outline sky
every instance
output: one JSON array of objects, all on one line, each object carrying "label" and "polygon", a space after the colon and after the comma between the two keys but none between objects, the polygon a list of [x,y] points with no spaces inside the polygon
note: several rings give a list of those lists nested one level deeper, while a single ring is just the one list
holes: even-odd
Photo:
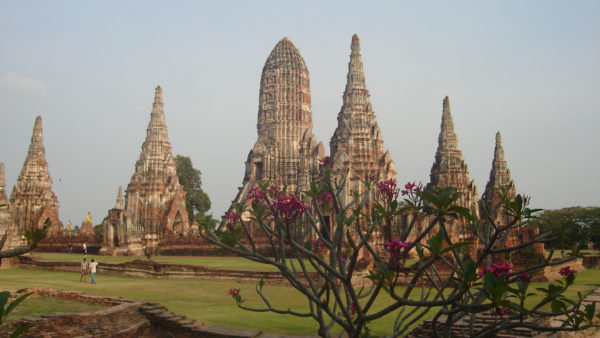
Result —
[{"label": "sky", "polygon": [[491,170],[496,131],[500,131],[508,164],[518,192],[532,196],[532,206],[549,209],[600,205],[600,101],[600,1],[443,1],[419,2],[387,1],[212,1],[131,1],[1,1],[0,9],[0,162],[4,162],[8,195],[13,189],[26,156],[36,115],[42,115],[46,157],[60,207],[59,215],[63,223],[81,224],[89,210],[94,224],[99,224],[114,205],[119,185],[125,189],[134,171],[148,124],[156,85],[163,87],[166,121],[174,155],[187,155],[202,174],[203,188],[212,200],[212,214],[218,218],[226,211],[243,180],[245,159],[257,138],[258,93],[262,67],[272,49],[281,38],[288,37],[300,51],[310,72],[314,132],[329,154],[329,141],[337,125],[347,73],[352,34],[359,34],[367,86],[384,141],[394,160],[399,182],[418,181],[427,184],[437,145],[444,96],[449,95],[459,146],[481,195]]}]

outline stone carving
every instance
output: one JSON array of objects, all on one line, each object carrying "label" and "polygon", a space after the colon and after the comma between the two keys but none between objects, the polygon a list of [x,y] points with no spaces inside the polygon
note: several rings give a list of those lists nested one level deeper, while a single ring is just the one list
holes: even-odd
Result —
[{"label": "stone carving", "polygon": [[10,199],[10,209],[16,222],[18,235],[22,236],[25,230],[33,231],[42,229],[45,224],[52,224],[48,230],[48,236],[53,236],[62,232],[63,226],[58,215],[59,203],[56,196],[52,190],[52,181],[48,170],[48,166],[45,156],[45,150],[43,144],[42,121],[41,116],[37,116],[35,122],[28,153],[16,185],[13,189]]},{"label": "stone carving", "polygon": [[355,33],[352,38],[350,60],[348,64],[347,82],[343,96],[343,104],[338,116],[338,125],[330,141],[330,161],[326,162],[323,169],[330,167],[334,175],[340,175],[349,170],[345,187],[345,193],[341,197],[343,205],[351,201],[351,191],[357,191],[363,194],[364,186],[360,180],[369,179],[375,181],[385,180],[396,177],[396,173],[394,163],[388,151],[384,151],[383,140],[369,99],[370,95],[365,83],[365,76],[360,51],[360,42],[358,37]]},{"label": "stone carving", "polygon": [[287,38],[283,38],[277,44],[268,57],[263,68],[260,84],[257,130],[258,138],[245,163],[245,174],[242,185],[232,203],[237,204],[246,203],[248,190],[262,182],[268,182],[281,186],[287,185],[287,191],[295,194],[308,189],[311,180],[318,176],[318,159],[325,155],[323,143],[318,142],[312,130],[312,118],[309,73],[305,63],[297,48]]},{"label": "stone carving", "polygon": [[189,234],[190,230],[189,218],[185,206],[186,194],[177,177],[176,167],[172,154],[165,121],[161,87],[157,86],[146,138],[142,146],[142,150],[135,167],[135,171],[127,188],[123,207],[121,193],[118,197],[115,208],[111,209],[105,223],[105,242],[101,253],[108,254],[142,254],[144,246],[149,251],[155,250],[164,236]]},{"label": "stone carving", "polygon": [[[452,187],[461,195],[455,204],[469,209],[475,218],[479,218],[478,194],[475,182],[470,180],[468,167],[463,158],[462,153],[458,146],[458,139],[454,130],[454,125],[451,113],[449,98],[445,97],[443,103],[443,110],[440,134],[438,138],[438,146],[434,163],[431,170],[429,183],[425,189]],[[465,239],[471,236],[460,221],[455,224],[454,235],[458,236],[457,239]]]}]

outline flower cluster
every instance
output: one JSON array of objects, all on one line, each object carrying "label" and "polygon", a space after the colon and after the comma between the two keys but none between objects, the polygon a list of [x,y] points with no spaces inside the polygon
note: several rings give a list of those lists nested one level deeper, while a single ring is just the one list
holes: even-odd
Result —
[{"label": "flower cluster", "polygon": [[401,190],[401,195],[404,196],[408,195],[412,193],[417,193],[422,191],[423,189],[422,183],[416,184],[416,182],[410,182],[406,183],[403,190]]},{"label": "flower cluster", "polygon": [[489,271],[490,272],[498,278],[506,274],[508,275],[506,276],[510,276],[510,271],[512,267],[510,265],[506,264],[493,264],[489,267],[487,267],[482,270],[479,274],[480,276],[485,275],[485,273]]},{"label": "flower cluster", "polygon": [[333,201],[333,199],[332,195],[328,192],[323,192],[317,197],[317,201],[319,204],[320,205],[327,205]]},{"label": "flower cluster", "polygon": [[325,248],[325,243],[320,240],[310,240],[310,243],[313,251],[316,251],[317,249],[321,249]]},{"label": "flower cluster", "polygon": [[232,296],[233,297],[235,297],[239,295],[240,291],[240,289],[229,289],[228,294]]},{"label": "flower cluster", "polygon": [[385,246],[387,252],[390,253],[391,257],[395,259],[396,260],[398,260],[405,257],[408,252],[408,248],[414,243],[412,242],[405,242],[398,240],[394,240],[396,241],[385,242],[384,244],[384,248]]},{"label": "flower cluster", "polygon": [[278,215],[281,220],[286,224],[289,225],[295,222],[302,214],[304,210],[308,210],[312,207],[306,205],[299,199],[295,195],[289,194],[291,195],[280,195],[274,200],[270,206]]},{"label": "flower cluster", "polygon": [[320,163],[327,163],[329,160],[330,159],[329,156],[326,156],[320,159],[319,160]]},{"label": "flower cluster", "polygon": [[529,283],[531,280],[531,275],[525,272],[523,272],[517,276],[517,279],[523,282]]},{"label": "flower cluster", "polygon": [[392,179],[381,181],[378,183],[376,185],[379,190],[380,193],[388,202],[394,200],[398,195],[398,190],[396,181],[393,177]]},{"label": "flower cluster", "polygon": [[264,195],[260,187],[259,186],[255,186],[248,191],[248,199],[255,201],[259,201],[263,199],[264,197]]},{"label": "flower cluster", "polygon": [[267,191],[272,198],[279,195],[280,191],[278,186],[273,184],[271,184],[267,189]]},{"label": "flower cluster", "polygon": [[234,211],[231,211],[225,218],[225,220],[230,222],[230,223],[235,225],[236,224],[239,222],[240,218],[238,214]]},{"label": "flower cluster", "polygon": [[574,276],[577,272],[577,271],[570,268],[570,266],[568,266],[561,268],[559,271],[560,275],[564,277],[564,278],[568,278]]},{"label": "flower cluster", "polygon": [[504,315],[508,315],[512,312],[509,309],[501,307],[496,307],[496,314],[500,315],[500,316]]}]

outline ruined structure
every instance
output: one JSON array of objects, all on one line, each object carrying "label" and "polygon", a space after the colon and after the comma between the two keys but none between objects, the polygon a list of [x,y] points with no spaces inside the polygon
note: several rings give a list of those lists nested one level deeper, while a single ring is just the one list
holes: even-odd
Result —
[{"label": "ruined structure", "polygon": [[79,230],[79,235],[84,236],[91,236],[95,235],[94,227],[92,223],[91,216],[91,215],[88,211],[88,213],[85,220],[83,221]]},{"label": "ruined structure", "polygon": [[343,104],[338,116],[338,125],[330,141],[330,160],[324,166],[331,168],[334,175],[341,175],[348,171],[347,179],[341,199],[342,204],[347,204],[352,198],[351,191],[364,192],[364,186],[361,181],[367,179],[374,181],[386,180],[396,177],[395,167],[389,152],[384,150],[382,135],[378,125],[369,99],[370,95],[365,83],[365,76],[360,51],[360,42],[356,33],[352,38],[350,60],[348,64],[347,82],[343,95]]},{"label": "ruined structure", "polygon": [[268,57],[263,68],[260,84],[257,130],[258,138],[247,158],[243,182],[232,204],[242,204],[246,202],[248,191],[262,181],[281,186],[287,185],[287,192],[296,194],[308,189],[310,182],[318,176],[319,158],[324,156],[324,145],[317,141],[313,131],[309,75],[306,65],[297,48],[287,38],[283,38],[277,44]]},{"label": "ruined structure", "polygon": [[[460,196],[456,203],[456,205],[469,209],[474,218],[479,218],[478,193],[475,183],[470,179],[468,167],[463,158],[462,153],[458,146],[458,140],[454,129],[454,125],[451,113],[449,98],[445,97],[443,103],[443,110],[440,134],[438,138],[438,146],[430,175],[430,181],[425,189],[444,188],[452,186]],[[472,236],[464,227],[464,222],[460,220],[453,223],[453,234],[456,240],[463,240]]]},{"label": "ruined structure", "polygon": [[142,150],[135,167],[135,171],[126,190],[124,206],[122,204],[122,195],[118,196],[115,208],[111,209],[108,216],[105,220],[105,239],[101,253],[106,254],[142,254],[144,247],[151,251],[155,250],[164,236],[189,234],[190,229],[189,218],[185,206],[186,194],[177,177],[176,167],[172,154],[165,121],[161,87],[157,86],[146,138],[142,146]]},{"label": "ruined structure", "polygon": [[9,210],[9,203],[5,189],[4,163],[0,162],[0,238],[6,234],[7,236],[4,246],[0,248],[0,250],[6,250],[14,248],[21,244],[21,238],[18,234],[15,221],[12,214]]},{"label": "ruined structure", "polygon": [[48,236],[53,236],[62,232],[63,226],[58,215],[59,203],[56,196],[52,190],[52,181],[48,170],[48,166],[45,156],[45,150],[43,145],[42,124],[41,116],[37,116],[35,122],[28,153],[16,185],[13,189],[9,203],[9,208],[16,222],[17,232],[17,236],[23,236],[26,230],[33,231],[42,229],[46,223],[51,225],[48,231]]},{"label": "ruined structure", "polygon": [[[498,130],[496,137],[494,156],[492,163],[489,180],[482,198],[485,202],[485,206],[482,206],[481,214],[482,218],[488,212],[490,213],[490,217],[496,224],[501,225],[506,224],[507,220],[500,203],[501,201],[500,195],[502,194],[510,200],[514,199],[516,195],[516,187],[511,177],[509,168],[505,159],[504,152],[501,141],[501,135]],[[486,205],[488,210],[483,210]]]}]

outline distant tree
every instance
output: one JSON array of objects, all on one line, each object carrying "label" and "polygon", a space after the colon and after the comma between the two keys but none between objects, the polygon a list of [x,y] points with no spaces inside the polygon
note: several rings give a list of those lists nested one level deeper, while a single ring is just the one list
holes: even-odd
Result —
[{"label": "distant tree", "polygon": [[195,217],[196,221],[202,229],[215,229],[218,223],[218,220],[214,218],[212,214],[206,214],[202,215],[198,213]]},{"label": "distant tree", "polygon": [[97,224],[99,225],[95,225],[94,228],[95,235],[99,237],[103,237],[103,234],[104,228],[102,224]]},{"label": "distant tree", "polygon": [[575,245],[586,245],[589,241],[593,242],[596,247],[600,246],[600,207],[590,207],[586,208],[578,206],[576,207],[571,207],[554,210],[546,210],[535,222],[540,229],[540,232],[552,232],[554,239],[547,244],[550,248],[561,249],[571,249]]},{"label": "distant tree", "polygon": [[196,215],[204,216],[207,211],[211,208],[211,202],[209,196],[202,190],[201,171],[194,168],[190,157],[178,155],[175,158],[177,173],[180,182],[187,194],[186,197],[186,209],[188,213],[190,221],[197,220]]}]

